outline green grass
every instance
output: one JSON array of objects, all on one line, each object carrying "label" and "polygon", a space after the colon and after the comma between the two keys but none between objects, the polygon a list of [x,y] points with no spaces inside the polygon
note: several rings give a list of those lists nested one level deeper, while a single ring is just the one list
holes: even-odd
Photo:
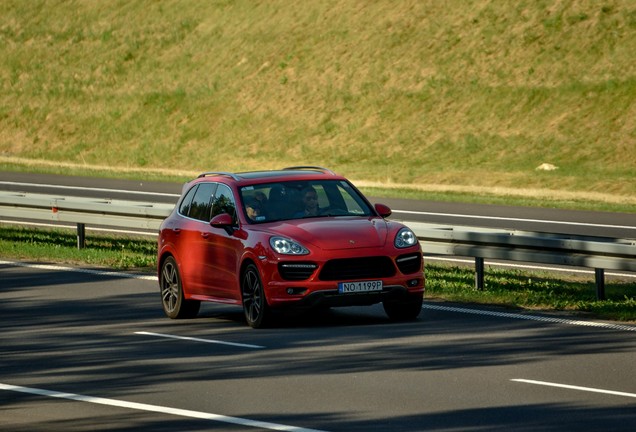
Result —
[{"label": "green grass", "polygon": [[[592,276],[589,280],[567,277],[557,273],[486,269],[486,288],[482,291],[474,290],[474,272],[469,268],[427,263],[425,267],[427,297],[467,303],[496,305],[519,309],[562,311],[603,319],[622,321],[636,321],[636,282],[607,281],[606,290],[607,301],[597,301],[595,297],[595,287]],[[4,259],[17,259],[31,261],[50,261],[53,256],[56,262],[113,268],[119,270],[131,270],[154,273],[156,265],[156,241],[145,238],[118,237],[110,235],[88,234],[86,249],[78,250],[75,235],[67,230],[41,230],[29,228],[2,226],[0,230],[0,256]]]},{"label": "green grass", "polygon": [[427,264],[426,268],[427,286],[427,295],[453,301],[481,304],[500,305],[513,308],[566,311],[604,319],[624,321],[636,321],[636,283],[621,281],[606,282],[606,300],[600,301],[596,300],[596,289],[593,275],[586,279],[542,271],[503,270],[491,267],[486,270],[484,291],[474,290],[474,270],[470,268],[445,265]]},{"label": "green grass", "polygon": [[150,240],[132,237],[107,235],[87,235],[86,246],[83,250],[78,249],[76,235],[66,230],[45,230],[29,228],[2,226],[0,230],[0,255],[4,258],[23,260],[46,261],[54,260],[54,262],[83,265],[90,265],[113,268],[119,270],[133,270],[152,271],[156,265],[156,240]]},{"label": "green grass", "polygon": [[[449,4],[435,0],[407,1],[318,0],[310,2],[196,1],[78,1],[74,2],[5,0],[0,5],[0,162],[39,170],[39,163],[68,164],[78,170],[144,170],[172,176],[217,169],[235,171],[303,164],[325,165],[355,180],[415,186],[428,190],[471,186],[470,195],[498,196],[514,189],[537,200],[556,198],[563,190],[577,194],[576,202],[608,202],[624,206],[633,213],[636,203],[636,7],[632,1],[470,0]],[[560,167],[550,173],[534,169],[545,161]]]}]

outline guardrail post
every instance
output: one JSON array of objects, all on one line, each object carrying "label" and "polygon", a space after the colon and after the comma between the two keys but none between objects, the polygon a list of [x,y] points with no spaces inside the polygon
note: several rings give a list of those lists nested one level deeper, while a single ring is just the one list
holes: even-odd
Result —
[{"label": "guardrail post", "polygon": [[604,269],[600,268],[596,268],[595,271],[596,293],[597,300],[605,300],[605,286],[604,273]]},{"label": "guardrail post", "polygon": [[78,249],[82,249],[85,248],[85,224],[81,223],[77,223],[77,245]]},{"label": "guardrail post", "polygon": [[484,258],[480,257],[475,257],[475,288],[478,290],[484,290]]}]

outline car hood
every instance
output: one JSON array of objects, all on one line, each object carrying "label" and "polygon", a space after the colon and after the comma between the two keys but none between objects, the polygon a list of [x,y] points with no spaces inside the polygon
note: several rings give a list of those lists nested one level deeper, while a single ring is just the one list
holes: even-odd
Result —
[{"label": "car hood", "polygon": [[383,247],[387,241],[388,225],[384,219],[376,217],[371,218],[349,217],[331,217],[327,218],[305,219],[285,221],[271,225],[267,231],[272,234],[286,237],[300,242],[306,245],[313,245],[325,250],[337,250],[378,247]]}]

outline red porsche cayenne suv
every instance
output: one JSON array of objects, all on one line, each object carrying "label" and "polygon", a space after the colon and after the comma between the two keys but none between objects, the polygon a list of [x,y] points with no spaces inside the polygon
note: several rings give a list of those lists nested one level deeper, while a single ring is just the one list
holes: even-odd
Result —
[{"label": "red porsche cayenne suv", "polygon": [[161,225],[158,243],[158,273],[163,310],[169,318],[193,318],[199,311],[201,300],[242,306],[248,324],[255,328],[266,327],[274,309],[289,307],[322,307],[382,304],[391,320],[415,320],[421,311],[424,289],[423,263],[420,245],[414,233],[406,226],[386,219],[392,212],[386,205],[373,205],[345,178],[320,167],[292,167],[279,170],[237,173],[216,172],[204,173],[184,186],[182,195],[172,213]]}]

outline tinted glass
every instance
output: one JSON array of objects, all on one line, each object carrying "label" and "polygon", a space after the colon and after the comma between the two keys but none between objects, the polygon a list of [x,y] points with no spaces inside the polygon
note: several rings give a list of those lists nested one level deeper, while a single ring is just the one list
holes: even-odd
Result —
[{"label": "tinted glass", "polygon": [[212,213],[211,217],[213,217],[223,213],[226,213],[230,215],[235,223],[237,223],[235,202],[230,188],[227,185],[219,184],[213,201],[212,208]]},{"label": "tinted glass", "polygon": [[209,222],[211,218],[211,211],[212,203],[211,201],[213,193],[216,188],[216,184],[212,183],[200,183],[194,195],[189,212],[188,216],[192,218],[207,222]]},{"label": "tinted glass", "polygon": [[192,208],[192,200],[195,193],[198,187],[198,185],[197,185],[188,190],[181,202],[179,209],[180,214],[185,216],[189,216],[191,208]]},{"label": "tinted glass", "polygon": [[[374,214],[364,198],[346,181],[336,180],[306,181],[269,183],[245,187],[241,189],[241,197],[249,220],[256,223],[278,220],[284,220],[315,217],[350,216],[370,216]],[[257,212],[252,212],[251,207],[259,207]]]}]

